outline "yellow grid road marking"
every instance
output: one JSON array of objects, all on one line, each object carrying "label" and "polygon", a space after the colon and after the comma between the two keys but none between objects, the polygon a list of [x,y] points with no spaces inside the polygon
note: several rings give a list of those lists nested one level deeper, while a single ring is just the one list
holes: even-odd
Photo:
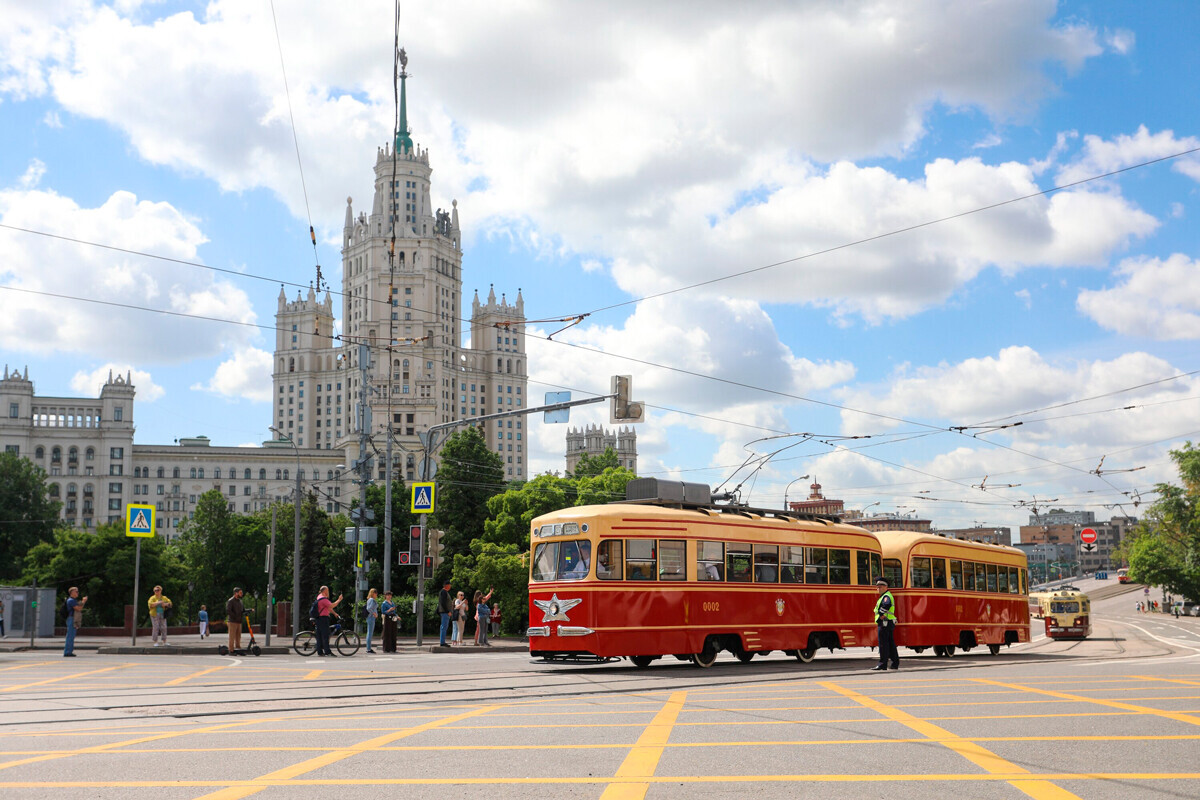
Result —
[{"label": "yellow grid road marking", "polygon": [[1182,712],[1175,712],[1106,699],[1096,698],[1044,689],[977,678],[975,682],[1023,690],[1032,693],[1085,703],[1090,703],[1157,716],[1194,725],[1200,725],[1200,717]]},{"label": "yellow grid road marking", "polygon": [[[1130,676],[1145,681],[1157,681],[1194,686],[1200,686],[1200,681],[1187,680],[1175,678],[1163,678],[1138,675],[1140,676]],[[1189,697],[1184,699],[1194,699]]]},{"label": "yellow grid road marking", "polygon": [[[853,739],[779,740],[761,740],[667,743],[661,746],[665,749],[738,748],[743,747],[774,746],[800,747],[805,746],[904,744],[923,744],[939,740],[926,737],[902,738],[871,738]],[[550,744],[427,745],[383,746],[373,749],[379,752],[455,752],[463,750],[480,751],[551,751],[628,749],[635,747],[636,743]],[[964,742],[1151,742],[1200,740],[1200,735],[1063,735],[1065,736],[960,737]],[[120,754],[262,752],[329,752],[329,746],[247,746],[243,747],[170,748],[121,748]],[[0,756],[37,755],[54,754],[61,751],[49,750],[0,750]]]},{"label": "yellow grid road marking", "polygon": [[[686,698],[687,691],[674,692],[641,735],[617,771],[615,779],[647,778],[653,776]],[[611,783],[601,796],[601,800],[643,800],[649,788],[649,782]]]},{"label": "yellow grid road marking", "polygon": [[206,669],[168,681],[163,686],[173,686],[182,684],[192,679],[234,666],[234,661],[228,663]]},{"label": "yellow grid road marking", "polygon": [[[820,682],[822,686],[850,698],[892,720],[900,723],[955,752],[990,773],[1023,773],[1028,776],[1028,771],[971,741],[963,739],[947,730],[853,690],[831,682]],[[1036,800],[1081,800],[1077,796],[1046,780],[1022,778],[1009,780],[1010,784]]]},{"label": "yellow grid road marking", "polygon": [[393,741],[446,725],[464,719],[485,714],[503,707],[502,705],[488,705],[453,716],[388,733],[345,748],[340,748],[287,767],[269,773],[251,781],[223,782],[227,788],[204,796],[197,800],[238,800],[257,793],[275,781],[287,781],[314,770],[379,747]]},{"label": "yellow grid road marking", "polygon": [[[785,774],[777,775],[647,776],[630,779],[599,776],[447,778],[385,778],[303,779],[297,780],[261,778],[237,783],[237,787],[247,788],[255,792],[272,787],[300,788],[307,787],[493,785],[534,785],[557,784],[566,785],[625,784],[784,783],[875,783],[904,782],[923,783],[936,782],[989,783],[993,782],[1042,783],[1052,781],[1133,781],[1200,780],[1200,772],[1178,773],[1135,773],[1073,772],[1051,773],[1008,772],[1004,773],[888,774]],[[52,788],[75,789],[114,788],[206,788],[228,786],[228,780],[160,780],[156,781],[56,781],[36,782],[30,781],[0,782],[0,789],[41,789]],[[1072,793],[1043,795],[1047,798],[1076,798]]]},{"label": "yellow grid road marking", "polygon": [[35,662],[27,664],[23,664],[0,668],[0,672],[4,672],[30,668],[40,666],[44,666],[57,663],[61,664],[61,660],[57,662],[53,661],[44,661],[42,662]]},{"label": "yellow grid road marking", "polygon": [[319,669],[317,670],[313,670],[307,673],[303,678],[305,680],[314,680],[320,677],[325,671],[324,669]]},{"label": "yellow grid road marking", "polygon": [[0,690],[0,692],[10,692],[81,677],[101,673],[132,667],[138,665],[131,663],[124,664],[80,673],[69,673],[57,677],[31,683],[24,684],[6,687]]}]

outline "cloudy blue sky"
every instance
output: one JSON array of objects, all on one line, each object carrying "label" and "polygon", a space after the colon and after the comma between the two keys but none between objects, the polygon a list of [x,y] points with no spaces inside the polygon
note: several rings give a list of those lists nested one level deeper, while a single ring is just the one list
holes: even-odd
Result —
[{"label": "cloudy blue sky", "polygon": [[[1200,148],[1200,4],[1010,0],[998,4],[921,0],[739,4],[708,2],[404,2],[399,35],[410,56],[409,109],[413,137],[431,152],[436,206],[457,200],[464,230],[464,291],[523,292],[531,320],[590,313],[579,326],[544,341],[553,324],[531,326],[531,394],[568,387],[578,395],[606,392],[610,374],[628,372],[650,413],[639,431],[641,473],[738,486],[753,504],[780,504],[790,482],[810,474],[849,506],[920,513],[940,526],[1023,523],[1032,502],[1117,514],[1174,474],[1166,451],[1200,435],[1199,195]],[[340,286],[339,240],[346,196],[368,199],[375,151],[392,132],[392,3],[274,2],[305,182],[301,184],[270,1],[13,0],[0,18],[0,361],[28,368],[40,394],[93,396],[110,368],[135,373],[137,442],[157,444],[200,433],[229,446],[268,439],[271,330],[280,281],[307,286],[315,271],[307,230],[311,213],[325,277]],[[562,469],[564,427],[534,424],[533,471]],[[211,266],[220,272],[47,237],[42,233]],[[754,475],[733,472],[750,456],[788,447]],[[86,302],[81,298],[174,311],[174,316]],[[576,425],[607,418],[596,406],[572,415]]]}]

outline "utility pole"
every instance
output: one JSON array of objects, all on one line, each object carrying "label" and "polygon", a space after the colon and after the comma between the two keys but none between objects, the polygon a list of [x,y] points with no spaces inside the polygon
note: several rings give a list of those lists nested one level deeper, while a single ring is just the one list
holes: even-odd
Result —
[{"label": "utility pole", "polygon": [[359,427],[359,458],[357,466],[360,478],[360,501],[355,518],[355,596],[354,631],[358,631],[358,607],[362,601],[362,584],[365,572],[359,557],[362,539],[362,529],[366,511],[366,488],[370,473],[370,462],[366,454],[371,424],[371,410],[369,404],[369,372],[371,357],[370,345],[359,344],[360,395],[358,421]]},{"label": "utility pole", "polygon": [[383,585],[384,593],[392,591],[391,584],[392,550],[392,526],[393,458],[392,424],[390,404],[391,393],[389,391],[389,418],[387,422],[386,466],[385,493],[384,526],[385,541],[384,546]]},{"label": "utility pole", "polygon": [[274,611],[274,573],[277,518],[277,507],[272,503],[271,536],[268,553],[268,559],[267,614],[265,622],[265,645],[270,647],[271,641],[272,618]]}]

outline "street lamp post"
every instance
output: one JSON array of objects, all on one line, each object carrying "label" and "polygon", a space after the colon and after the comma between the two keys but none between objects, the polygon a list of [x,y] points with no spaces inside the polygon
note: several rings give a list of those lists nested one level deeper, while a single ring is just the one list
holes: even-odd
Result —
[{"label": "street lamp post", "polygon": [[790,510],[788,504],[788,492],[793,484],[801,480],[807,479],[811,476],[806,474],[791,481],[785,488],[783,508],[784,511]]},{"label": "street lamp post", "polygon": [[294,636],[300,629],[300,542],[301,520],[301,481],[300,474],[301,462],[298,448],[292,438],[283,434],[277,427],[272,426],[268,429],[277,434],[280,438],[289,442],[295,452],[297,465],[294,504],[294,536],[293,569],[292,622],[292,631]]}]

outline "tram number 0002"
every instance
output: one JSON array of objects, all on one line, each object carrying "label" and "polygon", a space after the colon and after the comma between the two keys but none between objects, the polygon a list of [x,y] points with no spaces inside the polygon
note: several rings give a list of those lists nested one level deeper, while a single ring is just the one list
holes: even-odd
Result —
[{"label": "tram number 0002", "polygon": [[719,612],[720,610],[720,603],[716,601],[712,601],[708,602],[702,602],[702,610],[708,612],[708,611]]}]

